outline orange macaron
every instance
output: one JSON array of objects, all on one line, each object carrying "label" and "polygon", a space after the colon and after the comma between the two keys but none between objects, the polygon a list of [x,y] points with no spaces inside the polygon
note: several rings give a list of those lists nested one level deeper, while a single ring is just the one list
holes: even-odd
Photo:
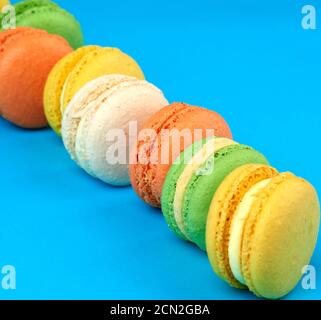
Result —
[{"label": "orange macaron", "polygon": [[171,165],[180,153],[190,144],[207,136],[213,135],[223,137],[232,138],[232,134],[228,125],[221,115],[213,111],[199,107],[193,106],[183,103],[174,103],[163,108],[148,120],[140,131],[135,147],[131,151],[129,170],[131,183],[135,191],[144,201],[153,206],[160,207],[161,194],[166,175]]},{"label": "orange macaron", "polygon": [[0,113],[4,118],[18,126],[31,129],[41,128],[47,126],[47,121],[44,113],[43,102],[43,94],[45,83],[49,73],[54,65],[64,56],[73,50],[65,39],[59,36],[50,34],[45,31],[26,27],[15,28],[0,33]]}]

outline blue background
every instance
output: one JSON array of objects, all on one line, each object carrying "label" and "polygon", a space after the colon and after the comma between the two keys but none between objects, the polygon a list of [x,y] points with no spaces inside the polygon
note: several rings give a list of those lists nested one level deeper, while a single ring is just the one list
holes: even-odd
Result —
[{"label": "blue background", "polygon": [[[163,1],[66,1],[60,0],[60,4],[78,17],[85,33],[86,43],[119,47],[137,59],[149,80],[161,88],[170,101],[183,101],[216,110],[226,118],[232,128],[235,140],[252,146],[264,153],[275,167],[282,171],[290,171],[311,181],[320,193],[321,187],[320,156],[321,102],[321,30],[303,30],[301,26],[301,9],[304,4],[312,4],[321,9],[320,1],[283,0],[245,1],[233,0]],[[131,188],[113,188],[89,177],[69,159],[60,139],[50,130],[30,131],[19,129],[0,118],[1,169],[0,266],[11,264],[17,268],[17,289],[13,291],[0,290],[0,298],[41,299],[256,299],[251,293],[231,288],[213,274],[205,254],[192,245],[176,238],[167,227],[160,212],[146,205],[136,196]],[[286,299],[321,299],[321,281],[317,276],[317,290],[304,291],[299,285]],[[311,263],[321,272],[320,244]]]}]

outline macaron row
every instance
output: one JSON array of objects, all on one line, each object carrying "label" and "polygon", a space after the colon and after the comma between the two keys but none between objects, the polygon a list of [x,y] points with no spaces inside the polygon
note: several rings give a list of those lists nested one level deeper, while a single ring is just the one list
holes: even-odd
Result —
[{"label": "macaron row", "polygon": [[[234,141],[229,126],[221,116],[213,111],[183,103],[168,103],[162,92],[147,81],[124,75],[110,74],[91,80],[77,92],[67,105],[62,117],[62,137],[66,148],[74,160],[87,172],[93,176],[113,185],[126,185],[130,182],[140,198],[149,204],[161,208],[169,227],[178,237],[196,244],[201,249],[205,251],[216,274],[235,288],[247,288],[259,296],[272,299],[280,298],[292,290],[300,279],[304,267],[309,263],[315,247],[319,230],[320,208],[316,191],[308,182],[289,173],[278,173],[261,153],[250,147]],[[113,150],[118,153],[118,158],[126,159],[123,163],[110,161],[108,151],[116,141],[105,139],[110,131],[118,129],[128,138],[130,123],[136,121],[138,134],[133,141],[126,139]]]},{"label": "macaron row", "polygon": [[[320,207],[317,192],[310,183],[290,173],[279,173],[261,153],[250,147],[234,141],[227,123],[216,112],[180,103],[175,103],[161,109],[146,122],[142,129],[153,129],[158,133],[151,138],[144,134],[137,140],[129,170],[132,186],[141,199],[152,206],[161,207],[163,214],[170,229],[180,238],[194,243],[201,249],[206,251],[213,269],[217,275],[236,288],[247,288],[258,296],[273,299],[280,298],[289,293],[299,281],[305,266],[309,264],[317,242],[320,220]],[[178,136],[187,138],[188,144],[173,135],[168,139],[163,140],[164,130],[168,130],[188,133]],[[167,162],[156,161],[165,149],[172,156]],[[188,134],[200,129],[198,136]]]},{"label": "macaron row", "polygon": [[320,207],[317,192],[310,183],[290,173],[280,173],[268,164],[268,160],[262,154],[250,147],[224,137],[210,137],[193,143],[182,152],[169,169],[161,193],[161,205],[163,214],[170,229],[181,239],[192,242],[207,253],[210,262],[216,274],[234,287],[243,289],[247,288],[258,296],[273,299],[281,298],[292,290],[300,280],[305,266],[309,264],[317,242],[320,220]]},{"label": "macaron row", "polygon": [[[171,230],[178,236],[195,244],[207,253],[214,271],[232,286],[239,288],[248,288],[257,295],[268,298],[279,298],[288,293],[300,279],[302,268],[309,263],[315,247],[319,226],[320,211],[317,193],[308,182],[289,173],[279,173],[268,164],[268,160],[259,152],[233,140],[231,130],[222,116],[213,111],[183,103],[169,103],[162,91],[144,79],[144,74],[136,62],[129,56],[118,49],[95,46],[82,46],[82,41],[73,44],[67,34],[53,35],[54,29],[45,31],[28,27],[21,27],[0,32],[0,114],[13,123],[24,128],[41,128],[50,125],[57,134],[62,136],[63,142],[72,159],[90,175],[112,185],[132,185],[139,197],[152,206],[160,207]],[[30,11],[45,15],[49,12],[62,15],[57,21],[64,16],[58,6],[49,1],[28,0],[16,8],[23,25],[28,25]],[[39,24],[31,25],[42,28]]]}]

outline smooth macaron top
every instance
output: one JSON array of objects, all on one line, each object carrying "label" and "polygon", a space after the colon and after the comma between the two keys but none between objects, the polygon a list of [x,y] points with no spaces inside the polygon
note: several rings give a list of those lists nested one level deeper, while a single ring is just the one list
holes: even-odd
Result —
[{"label": "smooth macaron top", "polygon": [[169,227],[179,236],[186,240],[190,240],[199,246],[203,250],[205,250],[205,231],[208,211],[212,198],[220,184],[229,173],[238,167],[248,163],[259,163],[266,164],[267,160],[262,154],[247,146],[237,143],[230,139],[221,137],[211,137],[199,142],[197,142],[182,152],[179,157],[171,167],[166,177],[161,198],[162,210]]},{"label": "smooth macaron top", "polygon": [[129,184],[128,167],[130,142],[131,137],[130,126],[135,126],[134,132],[137,132],[148,118],[168,103],[162,92],[152,84],[147,81],[124,75],[111,74],[100,77],[89,82],[75,95],[68,105],[63,115],[62,128],[62,135],[65,146],[74,160],[89,174],[109,184],[120,186]]},{"label": "smooth macaron top", "polygon": [[50,125],[58,135],[60,135],[62,114],[71,100],[80,89],[89,82],[104,75],[113,74],[122,74],[134,77],[140,79],[144,79],[144,76],[138,64],[129,56],[118,49],[114,48],[104,48],[97,46],[85,46],[76,50],[57,63],[51,72],[48,78],[45,89],[44,98],[45,113]]},{"label": "smooth macaron top", "polygon": [[316,191],[308,182],[289,173],[279,173],[274,169],[268,166],[251,164],[240,167],[233,171],[223,182],[213,197],[208,216],[206,234],[207,253],[214,271],[222,278],[233,286],[242,288],[247,287],[258,296],[273,299],[279,298],[290,292],[301,278],[303,267],[309,263],[316,243],[319,228],[320,210],[319,203]]},{"label": "smooth macaron top", "polygon": [[11,29],[4,32],[0,32],[0,53],[3,53],[6,47],[11,42],[16,41],[14,40],[23,36],[26,36],[30,34],[38,36],[45,34],[48,34],[44,31],[35,29],[27,27],[21,27],[19,28]]},{"label": "smooth macaron top", "polygon": [[[65,38],[73,48],[77,48],[82,45],[84,41],[83,36],[79,22],[75,18],[75,17],[55,3],[49,0],[28,0],[22,1],[14,5],[16,26],[20,27],[25,26],[45,30],[50,33],[59,35]],[[2,22],[2,18],[0,15],[1,20]]]},{"label": "smooth macaron top", "polygon": [[26,128],[40,128],[47,125],[47,121],[44,114],[43,105],[43,96],[44,86],[49,73],[56,62],[73,50],[64,38],[56,35],[52,35],[42,30],[23,27],[0,32],[0,79],[1,83],[0,92],[0,111],[3,117],[17,125]]},{"label": "smooth macaron top", "polygon": [[[165,107],[151,117],[142,128],[142,131],[148,133],[140,136],[137,142],[137,150],[132,155],[132,163],[130,166],[130,174],[132,185],[138,195],[147,203],[154,206],[159,207],[163,184],[170,166],[180,153],[190,144],[207,136],[215,135],[231,138],[232,134],[226,122],[218,113],[199,107],[193,106],[183,103],[174,103]],[[147,159],[152,153],[157,155],[157,161],[141,161],[140,155],[145,153],[147,149]],[[186,133],[186,139],[176,139],[181,134],[183,138]],[[151,139],[149,135],[150,130],[155,134]],[[164,139],[165,135],[169,134],[168,139]],[[160,157],[164,152],[165,158]]]}]

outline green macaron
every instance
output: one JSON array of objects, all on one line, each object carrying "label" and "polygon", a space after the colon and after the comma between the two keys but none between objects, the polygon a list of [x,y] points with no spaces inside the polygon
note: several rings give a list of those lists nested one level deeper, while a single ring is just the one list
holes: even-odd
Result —
[{"label": "green macaron", "polygon": [[268,164],[267,159],[263,155],[252,148],[235,142],[227,138],[213,137],[196,142],[182,152],[171,167],[166,177],[165,183],[163,188],[161,201],[163,214],[169,226],[177,236],[195,243],[203,250],[206,250],[205,239],[205,232],[207,216],[211,201],[216,190],[227,175],[237,168],[243,165],[252,163],[257,164]]},{"label": "green macaron", "polygon": [[[63,9],[57,4],[49,0],[28,0],[19,2],[14,5],[16,24],[17,27],[24,26],[32,27],[38,29],[43,29],[50,33],[59,35],[65,38],[74,49],[82,46],[84,42],[83,35],[80,25],[73,15]],[[8,28],[2,24],[3,15],[0,16],[1,24],[1,28]]]}]

